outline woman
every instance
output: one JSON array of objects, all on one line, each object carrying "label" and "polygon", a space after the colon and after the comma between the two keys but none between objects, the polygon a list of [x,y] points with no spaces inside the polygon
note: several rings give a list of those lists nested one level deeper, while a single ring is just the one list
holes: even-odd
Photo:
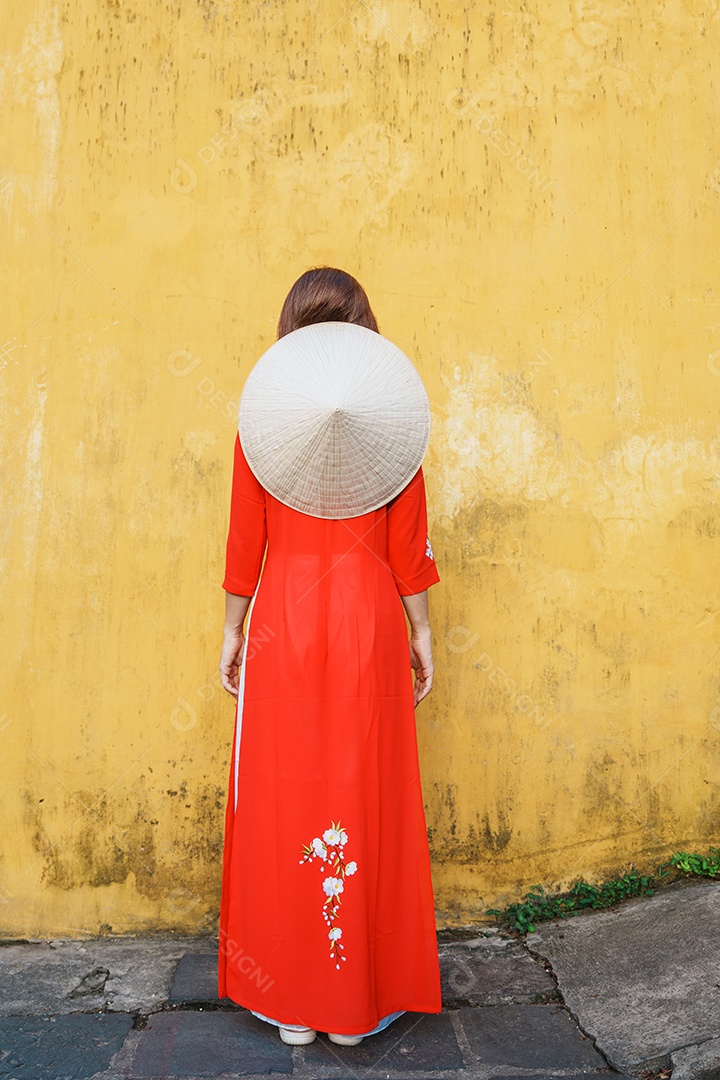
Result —
[{"label": "woman", "polygon": [[[431,691],[433,670],[427,591],[439,578],[428,537],[423,468],[387,506],[353,518],[325,519],[291,510],[264,489],[249,468],[238,435],[236,439],[225,579],[226,617],[220,670],[224,687],[238,699],[226,823],[219,947],[219,993],[279,1027],[282,1040],[295,1045],[311,1042],[319,1029],[337,1043],[351,1045],[384,1028],[404,1011],[440,1012],[441,1004],[432,883],[418,762],[414,707]],[[287,295],[279,320],[278,338],[316,322],[352,322],[378,333],[376,321],[361,284],[343,271],[325,267],[303,273]],[[252,603],[246,638],[242,629]]]}]

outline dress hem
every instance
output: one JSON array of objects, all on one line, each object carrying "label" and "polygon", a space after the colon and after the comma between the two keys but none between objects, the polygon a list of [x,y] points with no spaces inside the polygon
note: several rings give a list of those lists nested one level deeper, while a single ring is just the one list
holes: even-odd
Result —
[{"label": "dress hem", "polygon": [[[393,1022],[401,1016],[404,1015],[406,1010],[399,1011],[390,1013],[381,1019],[376,1026],[366,1032],[358,1033],[352,1033],[362,1038],[377,1034],[384,1030]],[[307,1030],[304,1026],[298,1025],[285,1025],[274,1019],[258,1012],[254,1010],[250,1010],[254,1016],[274,1026],[286,1028],[292,1030]],[[323,1030],[321,1029],[312,1029],[315,1030]]]},{"label": "dress hem", "polygon": [[[321,1023],[317,1025],[310,1022],[304,1025],[298,1025],[297,1016],[292,1020],[277,1020],[271,1019],[262,1014],[259,1018],[281,1026],[295,1027],[302,1026],[309,1027],[316,1031],[325,1032],[331,1031],[336,1034],[353,1035],[365,1035],[375,1031],[381,1021],[395,1013],[415,1012],[420,1013],[439,1014],[442,1010],[442,1003],[436,1007],[431,1007],[415,1004],[409,1004],[385,1011],[374,1021],[373,1025],[363,1026],[361,1031],[331,1025],[329,1027]],[[253,1006],[242,1001],[238,1001],[232,994],[226,991],[225,996],[235,1004],[250,1011],[253,1015],[257,1015]]]}]

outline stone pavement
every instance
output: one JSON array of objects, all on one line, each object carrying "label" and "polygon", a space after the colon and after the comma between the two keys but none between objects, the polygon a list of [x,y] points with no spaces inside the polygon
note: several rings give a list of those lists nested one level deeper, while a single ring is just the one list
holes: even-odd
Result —
[{"label": "stone pavement", "polygon": [[720,883],[680,881],[647,898],[630,901],[611,909],[543,924],[525,939],[493,928],[440,935],[444,1009],[441,1015],[407,1014],[354,1049],[335,1046],[322,1034],[308,1047],[290,1048],[281,1043],[275,1029],[216,995],[216,943],[211,939],[118,939],[9,943],[0,948],[0,1077],[9,1080],[198,1080],[204,1078],[259,1080],[275,1073],[306,1080],[560,1080],[623,1077],[683,1080],[718,1080],[720,1071]]}]

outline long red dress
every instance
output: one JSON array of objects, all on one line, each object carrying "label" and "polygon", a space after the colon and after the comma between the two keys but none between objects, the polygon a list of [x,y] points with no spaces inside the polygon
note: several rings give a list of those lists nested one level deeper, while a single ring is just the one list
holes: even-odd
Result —
[{"label": "long red dress", "polygon": [[247,623],[245,659],[241,669],[226,818],[219,948],[219,994],[275,1022],[346,1034],[365,1034],[399,1011],[440,1012],[441,1002],[432,881],[419,770],[407,628],[400,596],[418,593],[440,580],[428,538],[424,480],[421,468],[403,491],[385,507],[352,519],[324,520],[291,509],[272,497],[253,476],[236,436],[230,521],[224,590],[253,598]]}]

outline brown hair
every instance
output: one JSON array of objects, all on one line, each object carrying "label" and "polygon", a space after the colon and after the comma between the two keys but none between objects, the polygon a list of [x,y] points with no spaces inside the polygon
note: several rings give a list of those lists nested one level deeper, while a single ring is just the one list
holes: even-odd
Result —
[{"label": "brown hair", "polygon": [[295,282],[284,301],[277,328],[278,339],[303,326],[329,321],[352,322],[379,333],[378,326],[365,291],[355,278],[340,269],[324,266],[308,270]]}]

